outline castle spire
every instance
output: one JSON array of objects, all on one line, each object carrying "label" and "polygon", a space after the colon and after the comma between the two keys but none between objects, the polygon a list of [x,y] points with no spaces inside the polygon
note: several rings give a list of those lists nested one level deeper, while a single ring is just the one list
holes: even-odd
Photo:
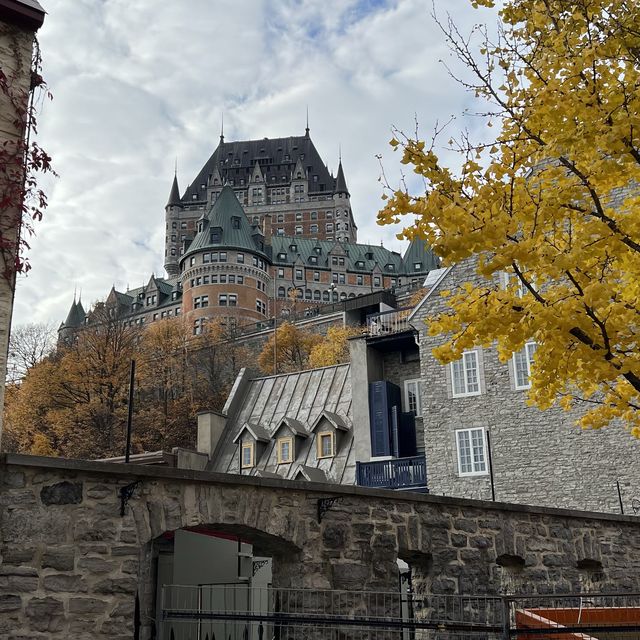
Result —
[{"label": "castle spire", "polygon": [[181,206],[179,189],[178,185],[177,176],[177,166],[176,168],[176,173],[175,173],[168,201],[166,206]]},{"label": "castle spire", "polygon": [[224,143],[224,115],[225,114],[221,113],[221,121],[220,140],[220,144]]},{"label": "castle spire", "polygon": [[350,195],[347,187],[341,160],[341,148],[340,150],[340,156],[338,168],[335,183],[334,193],[338,194],[343,193],[349,197]]},{"label": "castle spire", "polygon": [[306,111],[306,121],[305,136],[308,137],[309,137],[310,128],[309,127],[309,109],[307,104]]}]

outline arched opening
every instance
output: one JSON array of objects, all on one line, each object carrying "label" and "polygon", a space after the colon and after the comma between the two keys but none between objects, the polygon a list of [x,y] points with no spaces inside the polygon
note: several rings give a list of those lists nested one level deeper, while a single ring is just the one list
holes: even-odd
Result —
[{"label": "arched opening", "polygon": [[140,639],[209,640],[216,638],[247,640],[257,634],[259,628],[247,620],[216,619],[216,612],[224,611],[253,612],[259,613],[272,610],[274,605],[274,590],[280,593],[280,589],[299,586],[299,559],[301,550],[293,544],[275,535],[244,525],[214,523],[168,531],[148,543],[146,550],[147,574],[140,579],[147,582],[140,587],[141,628]]}]

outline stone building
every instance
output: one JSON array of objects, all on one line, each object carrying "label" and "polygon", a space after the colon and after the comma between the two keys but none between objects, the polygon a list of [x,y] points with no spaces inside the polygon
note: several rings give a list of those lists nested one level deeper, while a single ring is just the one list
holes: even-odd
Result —
[{"label": "stone building", "polygon": [[[579,407],[568,413],[556,407],[543,411],[528,405],[529,371],[535,348],[532,343],[505,363],[499,362],[496,347],[476,348],[465,353],[463,359],[450,365],[441,365],[431,353],[443,338],[427,335],[429,317],[446,310],[445,302],[438,292],[445,290],[453,291],[464,282],[480,283],[473,261],[468,261],[432,274],[433,286],[409,317],[409,322],[419,331],[421,412],[424,424],[424,443],[431,493],[491,500],[491,466],[493,471],[495,498],[502,501],[620,513],[621,509],[631,512],[633,498],[640,497],[637,480],[640,474],[640,443],[618,424],[596,431],[582,430],[574,424],[579,415]],[[494,286],[504,286],[497,277]],[[622,495],[619,500],[617,482]]]},{"label": "stone building", "polygon": [[[335,179],[326,169],[306,129],[306,136],[225,143],[222,135],[219,146],[182,197],[175,176],[166,209],[165,266],[168,278],[152,276],[145,286],[123,292],[112,289],[105,302],[125,323],[140,325],[183,314],[197,335],[207,320],[215,317],[232,319],[239,325],[260,325],[271,318],[296,310],[313,316],[321,306],[392,288],[419,286],[428,272],[439,265],[434,255],[420,240],[412,241],[403,255],[380,246],[356,243],[356,227],[343,167],[340,161]],[[67,340],[90,316],[80,319],[75,300],[67,319],[60,327],[60,337]]]},{"label": "stone building", "polygon": [[[26,115],[19,113],[16,109],[26,110],[33,82],[32,71],[32,61],[35,33],[43,23],[45,12],[36,0],[5,0],[0,7],[0,65],[6,85],[0,91],[0,148],[2,152],[0,166],[0,200],[3,204],[0,209],[0,380],[4,382],[6,375],[8,346],[15,288],[15,268],[19,251],[19,238],[22,215],[20,206],[16,201],[16,194],[23,194],[21,180],[16,181],[16,176],[21,174],[20,167],[12,166],[10,159],[22,161],[23,154],[20,148],[25,133],[24,124],[27,120]],[[0,439],[2,434],[2,421],[4,394],[4,384],[0,384]],[[17,199],[22,201],[22,195],[18,195]]]}]

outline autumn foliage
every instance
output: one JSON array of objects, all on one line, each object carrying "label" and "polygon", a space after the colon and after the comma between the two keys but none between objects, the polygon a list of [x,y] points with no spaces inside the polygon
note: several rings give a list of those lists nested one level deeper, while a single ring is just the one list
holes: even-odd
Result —
[{"label": "autumn foliage", "polygon": [[[396,135],[391,144],[403,152],[402,162],[425,180],[426,192],[414,194],[404,187],[392,192],[378,218],[382,224],[396,222],[409,213],[413,217],[402,236],[425,238],[447,265],[473,260],[486,285],[461,287],[447,296],[451,311],[434,320],[428,331],[447,336],[447,342],[435,352],[443,363],[459,358],[466,348],[496,342],[503,360],[532,340],[537,343],[530,399],[543,409],[559,401],[566,408],[579,404],[586,410],[579,423],[586,427],[602,427],[616,418],[640,437],[640,160],[640,14],[636,3],[625,0],[507,0],[500,12],[501,22],[497,38],[482,37],[477,49],[450,24],[441,27],[452,48],[474,77],[464,84],[487,104],[486,123],[495,127],[497,137],[490,142],[475,143],[466,136],[448,143],[461,154],[460,170],[446,168],[437,153],[438,135],[428,142]],[[491,0],[478,0],[471,4],[491,6]]]}]

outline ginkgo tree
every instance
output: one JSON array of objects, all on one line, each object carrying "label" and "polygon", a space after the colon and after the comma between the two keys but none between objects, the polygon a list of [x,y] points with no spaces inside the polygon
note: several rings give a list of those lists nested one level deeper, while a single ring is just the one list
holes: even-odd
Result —
[{"label": "ginkgo tree", "polygon": [[[415,194],[405,185],[384,195],[385,206],[378,216],[381,224],[398,223],[404,215],[413,215],[400,237],[426,239],[447,266],[472,260],[481,279],[444,293],[449,311],[430,320],[429,332],[447,337],[434,354],[443,362],[455,361],[469,346],[495,344],[503,361],[530,341],[537,343],[530,400],[543,409],[557,402],[566,408],[581,404],[585,410],[579,421],[583,427],[599,428],[617,419],[640,437],[640,11],[635,0],[505,0],[499,13],[500,23],[495,37],[480,27],[481,42],[462,37],[452,22],[442,25],[443,34],[473,79],[461,80],[487,107],[483,115],[494,134],[490,142],[473,142],[466,133],[447,144],[460,154],[459,168],[448,168],[439,158],[441,131],[426,141],[396,133],[390,144],[403,152],[402,161],[424,180],[425,190]],[[493,6],[492,0],[474,0],[473,6]]]}]

